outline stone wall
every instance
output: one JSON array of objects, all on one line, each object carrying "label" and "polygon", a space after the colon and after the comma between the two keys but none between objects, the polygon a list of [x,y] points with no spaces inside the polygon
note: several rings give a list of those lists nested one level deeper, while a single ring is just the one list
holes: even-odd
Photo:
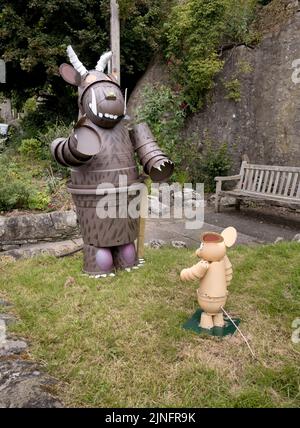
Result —
[{"label": "stone wall", "polygon": [[[265,7],[258,23],[263,37],[260,43],[253,48],[241,46],[223,52],[225,64],[223,71],[217,76],[215,88],[209,95],[209,100],[203,110],[191,116],[187,121],[183,137],[192,137],[201,150],[205,150],[205,141],[209,140],[217,147],[226,142],[233,161],[233,172],[238,172],[243,155],[248,155],[250,161],[265,164],[297,166],[300,164],[300,12],[299,1],[275,0],[269,6]],[[134,105],[143,101],[140,96],[141,90],[146,84],[166,83],[168,78],[165,66],[156,59],[138,84],[129,103],[129,110],[132,115]],[[234,80],[237,80],[236,95],[240,96],[239,102],[231,99],[228,88]]]},{"label": "stone wall", "polygon": [[16,249],[24,245],[46,242],[57,241],[63,241],[72,238],[79,238],[79,230],[77,222],[77,217],[75,211],[67,211],[65,212],[56,212],[34,215],[26,215],[11,217],[0,217],[0,251],[4,251]]},{"label": "stone wall", "polygon": [[[263,164],[271,164],[296,166],[300,164],[300,83],[293,82],[292,75],[297,75],[293,62],[300,58],[300,13],[296,12],[278,31],[265,36],[259,46],[253,49],[242,45],[225,53],[225,68],[218,78],[211,100],[204,110],[194,115],[188,120],[185,135],[196,133],[199,142],[209,139],[218,143],[227,143],[235,165],[236,171],[239,167],[243,154],[247,154],[251,161]],[[229,93],[225,84],[235,79],[240,82],[240,102],[228,98]]]}]

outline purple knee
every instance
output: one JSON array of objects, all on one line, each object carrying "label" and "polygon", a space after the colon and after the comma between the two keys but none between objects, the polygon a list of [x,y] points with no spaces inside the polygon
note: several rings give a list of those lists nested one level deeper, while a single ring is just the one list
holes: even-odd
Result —
[{"label": "purple knee", "polygon": [[128,264],[134,264],[136,261],[136,254],[135,245],[132,243],[128,244],[126,244],[119,247],[120,255],[123,260]]},{"label": "purple knee", "polygon": [[117,268],[123,268],[132,267],[136,264],[137,260],[136,255],[136,251],[134,243],[128,243],[130,244],[126,244],[118,246],[115,250],[114,255],[114,261]]},{"label": "purple knee", "polygon": [[97,251],[96,256],[96,262],[101,271],[105,273],[111,271],[113,267],[113,260],[111,250],[108,248],[101,248]]}]

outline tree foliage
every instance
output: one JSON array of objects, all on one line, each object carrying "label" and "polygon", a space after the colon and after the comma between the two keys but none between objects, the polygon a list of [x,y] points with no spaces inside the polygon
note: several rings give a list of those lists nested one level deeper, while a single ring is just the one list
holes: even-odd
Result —
[{"label": "tree foliage", "polygon": [[[75,93],[58,76],[58,67],[62,62],[66,62],[66,48],[68,44],[72,44],[84,64],[89,68],[94,68],[101,53],[109,48],[110,16],[110,0],[48,0],[44,2],[37,0],[0,0],[0,54],[8,63],[8,82],[4,89],[9,93],[13,93],[15,102],[19,108],[26,98],[38,93],[57,96],[52,104],[53,113],[67,111],[70,104],[70,96]],[[169,2],[156,0],[120,0],[122,38],[121,47],[123,81],[131,84],[130,75],[135,79],[146,67],[158,42],[159,36],[158,30],[164,9],[162,5]]]}]

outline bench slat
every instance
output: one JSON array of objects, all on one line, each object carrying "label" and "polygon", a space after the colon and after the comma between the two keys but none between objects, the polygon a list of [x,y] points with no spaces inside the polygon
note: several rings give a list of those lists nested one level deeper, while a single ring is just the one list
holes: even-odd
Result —
[{"label": "bench slat", "polygon": [[275,195],[277,193],[278,185],[279,185],[280,173],[281,172],[277,171],[276,176],[275,183],[273,188],[273,192],[271,192]]},{"label": "bench slat", "polygon": [[253,169],[273,171],[289,172],[300,173],[300,167],[296,167],[280,166],[259,165],[253,164],[249,164],[244,168],[247,169]]},{"label": "bench slat", "polygon": [[296,172],[294,175],[294,178],[291,190],[290,196],[293,197],[295,195],[296,187],[299,176],[298,172],[297,174]]},{"label": "bench slat", "polygon": [[284,171],[281,175],[280,185],[279,188],[278,195],[282,195],[283,190],[286,178],[286,174]]},{"label": "bench slat", "polygon": [[260,192],[261,191],[262,183],[263,185],[263,180],[265,173],[264,169],[263,171],[262,169],[260,172],[259,184],[258,182],[257,192]]},{"label": "bench slat", "polygon": [[256,170],[255,173],[253,182],[252,187],[252,191],[255,191],[256,190],[259,173],[259,170]]},{"label": "bench slat", "polygon": [[266,172],[266,176],[265,177],[263,186],[262,191],[262,193],[265,193],[268,181],[269,175],[270,175],[270,171],[267,170]]},{"label": "bench slat", "polygon": [[284,196],[288,196],[288,194],[290,190],[290,184],[292,179],[293,173],[288,173],[288,175],[285,188],[284,195]]},{"label": "bench slat", "polygon": [[274,180],[275,173],[276,172],[272,170],[270,176],[270,178],[268,188],[267,193],[271,193],[272,188]]},{"label": "bench slat", "polygon": [[297,195],[296,193],[296,198],[300,198],[300,181],[298,184]]}]

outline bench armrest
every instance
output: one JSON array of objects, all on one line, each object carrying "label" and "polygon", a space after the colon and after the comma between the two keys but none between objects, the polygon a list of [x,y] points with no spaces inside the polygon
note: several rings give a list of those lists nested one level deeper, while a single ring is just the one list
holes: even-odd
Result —
[{"label": "bench armrest", "polygon": [[237,175],[233,176],[219,177],[215,177],[215,181],[222,181],[220,182],[227,181],[237,181],[241,179],[241,175]]}]

